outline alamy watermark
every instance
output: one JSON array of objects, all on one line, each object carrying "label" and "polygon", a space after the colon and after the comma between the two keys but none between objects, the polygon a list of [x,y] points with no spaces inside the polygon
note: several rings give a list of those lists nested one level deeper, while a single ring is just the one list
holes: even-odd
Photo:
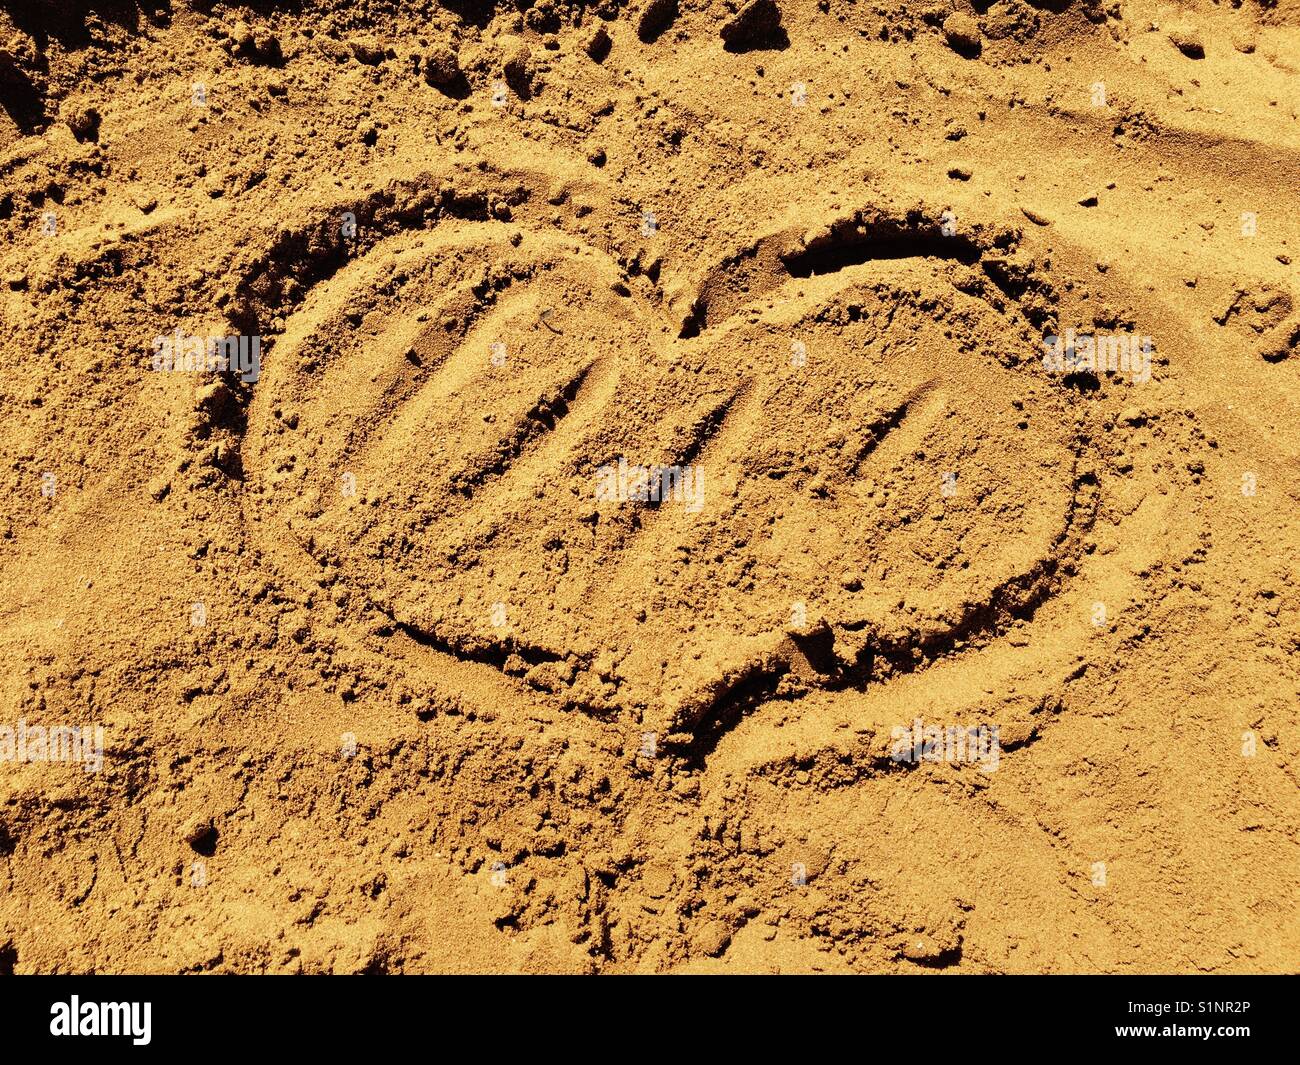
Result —
[{"label": "alamy watermark", "polygon": [[1067,329],[1064,337],[1049,336],[1044,338],[1045,353],[1041,364],[1050,372],[1075,373],[1086,372],[1128,373],[1135,384],[1144,384],[1151,379],[1152,338],[1130,334],[1113,334],[1079,335],[1072,329]]},{"label": "alamy watermark", "polygon": [[699,466],[651,466],[629,465],[625,457],[620,457],[617,465],[605,464],[596,470],[596,498],[598,502],[682,502],[687,513],[698,513],[703,509],[704,495],[704,472]]},{"label": "alamy watermark", "polygon": [[30,725],[21,717],[14,726],[0,724],[0,762],[13,761],[21,763],[50,762],[81,763],[88,774],[102,771],[104,750],[104,730],[101,725],[87,726],[50,726]]},{"label": "alamy watermark", "polygon": [[1000,761],[999,731],[997,726],[944,726],[927,724],[917,717],[910,726],[894,726],[891,731],[892,747],[890,757],[896,762],[940,762],[977,764],[982,772],[989,773],[996,771]]},{"label": "alamy watermark", "polygon": [[260,375],[260,336],[197,337],[186,335],[179,327],[172,335],[156,336],[153,341],[152,369],[156,371],[199,372],[237,371],[245,383],[255,383]]},{"label": "alamy watermark", "polygon": [[134,1046],[145,1046],[151,1042],[151,1002],[115,1002],[81,1001],[78,995],[71,995],[69,1001],[55,1001],[50,1008],[49,1034],[56,1037],[85,1037],[89,1036],[130,1037]]}]

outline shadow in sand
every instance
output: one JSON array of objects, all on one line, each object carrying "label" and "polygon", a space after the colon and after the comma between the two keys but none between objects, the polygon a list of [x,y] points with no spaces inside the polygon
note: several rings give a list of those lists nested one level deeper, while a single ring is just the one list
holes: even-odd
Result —
[{"label": "shadow in sand", "polygon": [[49,123],[42,94],[29,76],[4,53],[0,53],[0,105],[23,134],[31,134]]}]

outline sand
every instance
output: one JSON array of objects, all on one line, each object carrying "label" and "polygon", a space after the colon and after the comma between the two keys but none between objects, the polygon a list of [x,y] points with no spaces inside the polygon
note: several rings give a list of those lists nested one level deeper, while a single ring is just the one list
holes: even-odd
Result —
[{"label": "sand", "polygon": [[1278,3],[753,1],[338,3],[163,8],[1,0],[0,17],[0,320],[6,357],[0,508],[0,972],[1066,972],[1294,972],[1300,959],[1300,739],[1298,207],[1300,3]]}]

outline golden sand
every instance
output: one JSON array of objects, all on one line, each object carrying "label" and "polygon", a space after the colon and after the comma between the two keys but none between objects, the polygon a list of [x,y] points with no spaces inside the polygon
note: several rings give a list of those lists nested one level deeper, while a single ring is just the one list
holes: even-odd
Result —
[{"label": "golden sand", "polygon": [[0,317],[5,355],[0,554],[0,972],[1284,972],[1300,961],[1297,506],[1300,5],[1296,2],[873,4],[843,0],[363,3],[152,8],[0,0]]}]

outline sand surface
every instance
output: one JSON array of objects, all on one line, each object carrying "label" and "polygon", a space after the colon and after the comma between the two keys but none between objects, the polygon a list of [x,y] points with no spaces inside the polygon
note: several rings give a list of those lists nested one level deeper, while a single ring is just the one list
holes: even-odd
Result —
[{"label": "sand surface", "polygon": [[1300,516],[1300,196],[1300,3],[781,0],[323,2],[238,7],[0,0],[0,653],[0,972],[1276,972],[1300,969]]}]

